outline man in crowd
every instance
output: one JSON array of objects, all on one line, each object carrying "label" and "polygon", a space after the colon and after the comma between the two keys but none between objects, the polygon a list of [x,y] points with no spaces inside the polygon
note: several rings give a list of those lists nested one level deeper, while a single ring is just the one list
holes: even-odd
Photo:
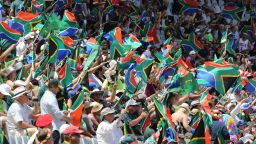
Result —
[{"label": "man in crowd", "polygon": [[[97,138],[98,143],[101,144],[106,144],[110,143],[117,144],[119,143],[120,139],[123,135],[122,131],[121,129],[122,125],[121,121],[123,117],[123,115],[125,111],[123,110],[120,115],[118,119],[115,120],[115,111],[110,108],[111,107],[106,107],[101,111],[101,115],[102,121],[99,125],[96,132]],[[111,132],[111,133],[108,132],[112,131]]]},{"label": "man in crowd", "polygon": [[144,121],[148,114],[144,111],[142,109],[139,103],[134,100],[135,99],[130,99],[126,104],[126,113],[124,115],[124,122],[127,128],[128,133],[134,134],[140,136],[142,136],[141,129],[143,121]]},{"label": "man in crowd", "polygon": [[60,135],[58,131],[60,126],[66,122],[70,122],[72,120],[67,116],[66,116],[64,112],[59,109],[56,97],[56,95],[60,90],[60,84],[58,80],[57,79],[53,79],[49,81],[48,86],[48,90],[45,92],[40,101],[40,105],[41,113],[44,114],[52,114],[53,116],[53,134],[54,144],[58,144],[60,137]]},{"label": "man in crowd", "polygon": [[15,100],[13,104],[10,107],[7,113],[7,125],[9,137],[12,139],[9,140],[15,140],[12,138],[10,137],[14,136],[18,136],[18,135],[22,136],[29,135],[33,134],[36,130],[36,127],[30,123],[32,122],[29,120],[35,116],[39,113],[39,106],[38,102],[37,105],[36,103],[34,109],[28,106],[29,100],[31,98],[30,91],[26,91],[28,90],[23,86],[20,86],[14,90],[14,97],[13,97]]}]

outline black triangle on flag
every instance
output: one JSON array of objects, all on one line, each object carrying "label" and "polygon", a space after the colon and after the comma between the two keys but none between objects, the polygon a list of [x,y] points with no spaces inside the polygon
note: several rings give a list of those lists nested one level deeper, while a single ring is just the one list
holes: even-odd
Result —
[{"label": "black triangle on flag", "polygon": [[227,92],[232,85],[236,82],[238,77],[227,77],[223,76],[222,79],[224,87],[225,94]]}]

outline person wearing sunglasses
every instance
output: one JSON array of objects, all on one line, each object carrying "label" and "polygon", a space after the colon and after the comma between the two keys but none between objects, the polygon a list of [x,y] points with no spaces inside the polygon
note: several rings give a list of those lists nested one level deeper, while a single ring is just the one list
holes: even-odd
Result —
[{"label": "person wearing sunglasses", "polygon": [[79,129],[79,128],[74,126],[70,126],[66,128],[63,133],[64,135],[64,142],[62,143],[67,144],[79,144],[80,142],[80,134],[84,131],[80,130]]},{"label": "person wearing sunglasses", "polygon": [[7,127],[10,141],[8,142],[15,144],[15,143],[19,143],[20,135],[24,136],[29,135],[27,136],[34,134],[32,133],[36,132],[36,127],[30,123],[30,119],[36,115],[38,114],[38,110],[35,109],[37,108],[32,109],[32,108],[28,106],[30,95],[29,96],[30,91],[27,90],[24,86],[20,86],[14,90],[14,95],[13,99],[15,99],[14,103],[11,105],[7,113]]}]

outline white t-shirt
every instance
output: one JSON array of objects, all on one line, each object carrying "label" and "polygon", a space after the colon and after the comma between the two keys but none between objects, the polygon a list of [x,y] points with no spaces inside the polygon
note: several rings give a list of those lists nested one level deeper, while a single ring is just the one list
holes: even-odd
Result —
[{"label": "white t-shirt", "polygon": [[118,124],[118,120],[113,121],[115,122],[110,123],[106,121],[102,121],[99,125],[96,132],[97,140],[98,144],[119,144],[120,139],[123,135],[122,131],[120,127],[122,126],[122,124],[120,121]]},{"label": "white t-shirt", "polygon": [[10,107],[7,113],[7,128],[10,130],[16,130],[18,131],[23,129],[19,127],[18,122],[19,122],[23,121],[28,122],[30,121],[29,116],[31,114],[32,110],[33,109],[26,104],[24,105],[21,104],[17,101],[15,101]]},{"label": "white t-shirt", "polygon": [[53,129],[54,130],[59,130],[60,126],[63,124],[65,124],[65,122],[60,119],[62,119],[64,115],[62,111],[59,108],[56,96],[55,94],[48,90],[47,90],[42,97],[40,101],[40,106],[41,114],[52,114],[53,118],[53,123],[52,121]]}]

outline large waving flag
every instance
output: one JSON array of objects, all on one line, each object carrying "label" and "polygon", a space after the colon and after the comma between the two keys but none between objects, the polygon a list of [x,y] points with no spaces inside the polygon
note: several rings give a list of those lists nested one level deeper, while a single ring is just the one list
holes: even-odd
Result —
[{"label": "large waving flag", "polygon": [[140,82],[139,83],[140,79],[136,76],[136,73],[134,69],[135,65],[136,64],[131,64],[127,70],[127,72],[125,76],[125,80],[126,90],[128,93],[133,94],[138,90],[139,90],[141,86],[142,86]]},{"label": "large waving flag", "polygon": [[112,43],[114,41],[116,41],[120,44],[118,45],[123,45],[122,37],[121,28],[117,27],[116,28],[107,33],[108,34],[103,35],[104,39],[105,38]]},{"label": "large waving flag", "polygon": [[41,15],[37,14],[35,14],[27,12],[19,11],[17,15],[13,21],[9,24],[11,28],[18,30],[22,33],[25,34],[27,34],[32,31],[32,30],[36,25],[37,24],[41,22],[43,18]]},{"label": "large waving flag", "polygon": [[83,104],[85,93],[86,95],[86,91],[83,89],[79,94],[75,102],[72,104],[71,109],[73,110],[71,114],[70,113],[70,118],[71,116],[72,120],[71,124],[78,127],[81,126],[81,116],[82,118],[84,104]]},{"label": "large waving flag", "polygon": [[67,10],[65,10],[62,20],[63,21],[67,22],[71,27],[78,27],[79,26],[75,16],[74,13],[71,12]]},{"label": "large waving flag", "polygon": [[200,122],[202,117],[201,114],[201,113],[202,112],[198,111],[195,116],[193,116],[189,124],[192,128],[196,129]]},{"label": "large waving flag", "polygon": [[182,95],[184,95],[193,91],[199,91],[199,87],[196,80],[195,79],[194,75],[193,74],[189,72],[189,73],[185,75],[186,76],[180,78],[179,81],[182,89],[181,94]]},{"label": "large waving flag", "polygon": [[161,70],[160,74],[160,78],[159,79],[160,83],[164,83],[171,77],[175,74],[176,70],[177,69],[172,66],[174,65],[170,65],[165,67]]},{"label": "large waving flag", "polygon": [[181,42],[181,46],[188,52],[193,51],[191,50],[197,51],[201,51],[199,50],[204,49],[204,45],[200,42],[194,32],[191,32],[188,38],[189,39],[186,39]]},{"label": "large waving flag", "polygon": [[61,31],[60,31],[59,35],[62,36],[73,36],[77,33],[79,25],[76,19],[74,14],[67,10],[65,10],[64,15],[62,19],[62,21],[68,23],[69,27],[68,27],[65,29]]},{"label": "large waving flag", "polygon": [[9,27],[7,23],[2,22],[0,26],[0,38],[5,39],[12,43],[17,43],[21,35],[22,34],[18,31]]},{"label": "large waving flag", "polygon": [[143,59],[138,57],[136,60],[136,64],[135,69],[137,74],[141,77],[144,82],[148,82],[147,81],[149,78],[153,64],[154,60],[152,59]]},{"label": "large waving flag", "polygon": [[60,44],[58,48],[58,55],[57,59],[60,60],[64,59],[64,58],[70,54],[73,55],[71,54],[75,54],[75,49],[73,48],[74,44],[74,40],[69,37],[60,38],[61,37],[59,37],[61,41],[63,42],[61,43]]},{"label": "large waving flag", "polygon": [[229,89],[237,79],[239,75],[238,69],[240,69],[236,66],[235,66],[220,64],[213,62],[205,62],[205,68],[201,67],[197,70],[197,74],[198,84],[201,85],[209,87],[213,87],[222,95],[224,95]]},{"label": "large waving flag", "polygon": [[92,50],[95,46],[96,44],[97,46],[97,42],[95,38],[91,38],[87,40],[86,43],[86,52],[89,56]]},{"label": "large waving flag", "polygon": [[232,19],[239,21],[240,21],[244,12],[244,8],[242,8],[235,6],[224,6],[224,8],[222,12],[222,14],[224,18],[234,20]]},{"label": "large waving flag", "polygon": [[130,48],[130,45],[120,45],[120,44],[119,42],[115,40],[115,41],[112,42],[110,49],[110,59],[116,59],[120,57],[123,57]]}]

